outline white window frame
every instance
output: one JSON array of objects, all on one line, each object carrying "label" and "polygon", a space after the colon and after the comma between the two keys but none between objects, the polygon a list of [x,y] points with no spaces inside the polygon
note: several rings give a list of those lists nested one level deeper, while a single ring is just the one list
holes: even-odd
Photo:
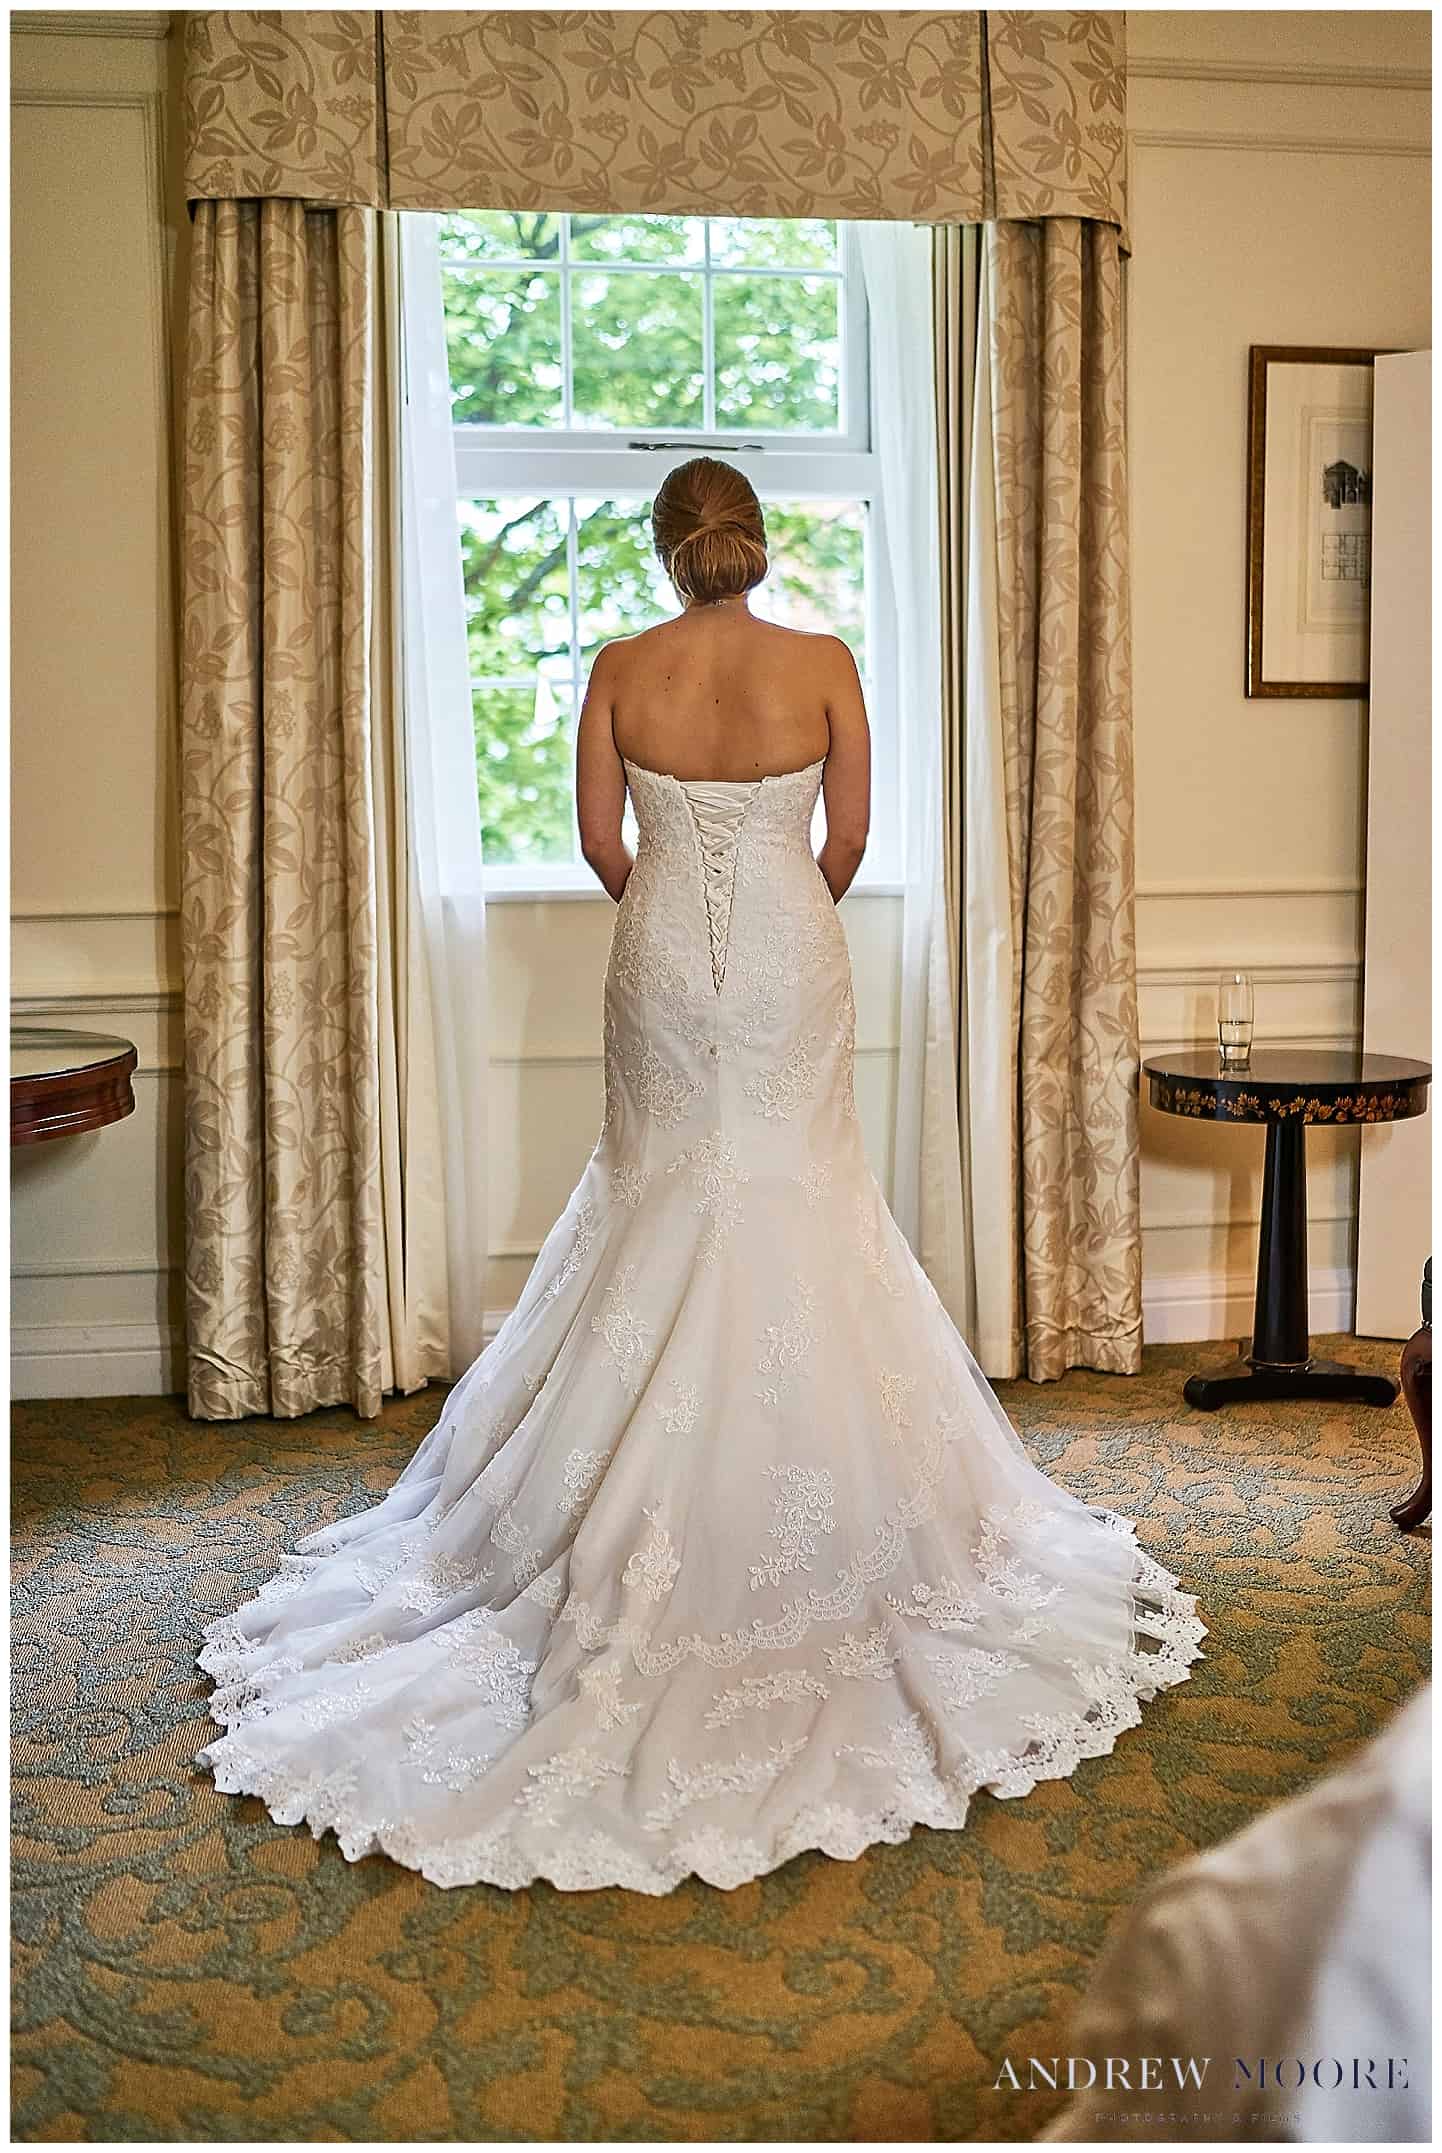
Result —
[{"label": "white window frame", "polygon": [[[747,476],[762,501],[852,500],[866,503],[865,624],[867,699],[872,732],[872,841],[853,890],[888,894],[900,886],[900,794],[895,669],[884,628],[895,616],[888,575],[879,464],[872,442],[866,298],[858,251],[851,227],[842,223],[839,270],[744,270],[740,274],[843,278],[840,430],[821,436],[754,428],[738,431],[574,427],[506,427],[460,423],[454,431],[458,498],[592,496],[649,500],[668,471],[698,453],[721,454]],[[605,897],[591,869],[577,861],[486,864],[487,898],[518,899]],[[569,222],[564,220],[557,268],[608,274],[668,274],[669,266],[569,262]],[[570,276],[561,273],[562,348],[568,362],[570,337]],[[711,314],[710,229],[707,224],[705,261],[686,266],[703,277],[705,315]],[[500,272],[537,265],[496,259],[475,265]],[[564,395],[569,408],[571,369],[564,364]],[[712,415],[712,377],[708,368],[705,403]],[[584,681],[574,681],[578,704]]]}]

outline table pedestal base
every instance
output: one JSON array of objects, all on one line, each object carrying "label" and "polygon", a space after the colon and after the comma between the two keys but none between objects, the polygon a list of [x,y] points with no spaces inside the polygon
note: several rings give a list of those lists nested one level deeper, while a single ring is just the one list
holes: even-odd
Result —
[{"label": "table pedestal base", "polygon": [[1213,1371],[1191,1375],[1184,1384],[1184,1398],[1193,1406],[1207,1411],[1231,1403],[1299,1398],[1357,1402],[1385,1406],[1395,1402],[1399,1387],[1391,1378],[1339,1361],[1314,1357],[1292,1368],[1255,1363],[1241,1355],[1236,1360]]}]

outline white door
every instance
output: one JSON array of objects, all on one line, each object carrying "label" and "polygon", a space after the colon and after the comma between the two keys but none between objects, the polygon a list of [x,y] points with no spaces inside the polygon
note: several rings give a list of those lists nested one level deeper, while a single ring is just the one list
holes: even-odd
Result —
[{"label": "white door", "polygon": [[[1375,363],[1368,807],[1364,967],[1363,1049],[1430,1060],[1430,352],[1379,357]],[[1362,1129],[1355,1331],[1361,1335],[1404,1339],[1419,1325],[1419,1278],[1431,1248],[1430,1159],[1433,1101],[1423,1119]]]}]

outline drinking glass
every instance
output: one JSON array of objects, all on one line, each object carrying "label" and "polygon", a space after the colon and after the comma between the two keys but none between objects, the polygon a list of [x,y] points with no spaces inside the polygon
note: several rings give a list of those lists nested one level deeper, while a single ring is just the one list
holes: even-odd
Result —
[{"label": "drinking glass", "polygon": [[1218,1030],[1221,1062],[1226,1066],[1246,1067],[1250,1059],[1253,1031],[1254,1000],[1252,980],[1245,972],[1232,971],[1220,974],[1218,996]]}]

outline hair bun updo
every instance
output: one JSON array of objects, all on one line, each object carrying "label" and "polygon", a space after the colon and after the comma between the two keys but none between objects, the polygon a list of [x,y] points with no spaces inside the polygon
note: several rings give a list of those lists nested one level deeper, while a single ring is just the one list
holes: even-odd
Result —
[{"label": "hair bun updo", "polygon": [[652,508],[652,536],[659,558],[680,597],[707,605],[743,595],[762,581],[769,567],[764,520],[755,491],[741,472],[720,460],[698,456],[670,471],[657,493]]}]

